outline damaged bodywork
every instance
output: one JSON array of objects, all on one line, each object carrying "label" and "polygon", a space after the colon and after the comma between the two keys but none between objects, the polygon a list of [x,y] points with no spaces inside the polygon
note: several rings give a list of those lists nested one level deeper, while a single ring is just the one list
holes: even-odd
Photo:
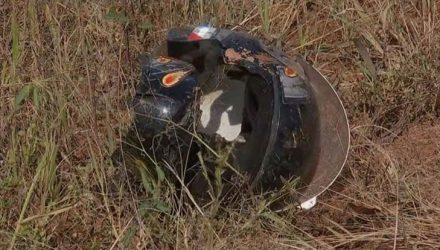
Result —
[{"label": "damaged bodywork", "polygon": [[[169,31],[166,44],[160,54],[145,59],[142,64],[142,79],[137,89],[133,104],[135,113],[134,126],[127,136],[126,145],[131,145],[131,154],[155,164],[163,162],[175,173],[184,174],[193,192],[206,193],[200,173],[202,165],[206,165],[214,173],[219,152],[228,151],[227,164],[248,176],[252,188],[278,188],[286,180],[299,178],[298,200],[305,207],[313,205],[314,198],[325,190],[339,174],[345,162],[349,146],[349,132],[346,113],[335,91],[320,73],[300,57],[289,57],[283,52],[269,48],[253,37],[228,30],[202,26],[195,28],[180,28]],[[229,180],[233,171],[225,171],[223,177]]]}]

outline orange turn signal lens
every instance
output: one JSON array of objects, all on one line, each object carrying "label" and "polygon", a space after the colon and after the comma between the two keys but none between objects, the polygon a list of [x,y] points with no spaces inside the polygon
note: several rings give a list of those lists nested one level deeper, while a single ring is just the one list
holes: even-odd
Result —
[{"label": "orange turn signal lens", "polygon": [[285,67],[284,70],[284,74],[289,77],[295,77],[299,74],[295,71],[295,69],[289,67]]},{"label": "orange turn signal lens", "polygon": [[189,71],[177,71],[165,75],[162,79],[162,85],[166,87],[171,87],[178,83],[179,82],[186,76],[191,72]]}]

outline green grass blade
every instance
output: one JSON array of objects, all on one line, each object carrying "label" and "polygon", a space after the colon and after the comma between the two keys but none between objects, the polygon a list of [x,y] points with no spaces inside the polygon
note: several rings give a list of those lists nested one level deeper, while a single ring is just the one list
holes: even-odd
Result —
[{"label": "green grass blade", "polygon": [[20,50],[19,45],[20,47],[19,40],[19,26],[17,22],[17,19],[16,14],[14,11],[12,14],[11,28],[12,42],[12,61],[14,69],[17,66],[20,55]]}]

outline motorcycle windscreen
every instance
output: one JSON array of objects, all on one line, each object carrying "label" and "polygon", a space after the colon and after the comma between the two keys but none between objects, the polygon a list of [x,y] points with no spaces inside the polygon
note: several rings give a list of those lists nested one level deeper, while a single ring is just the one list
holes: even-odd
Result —
[{"label": "motorcycle windscreen", "polygon": [[310,120],[319,123],[312,137],[311,145],[309,155],[304,163],[305,164],[303,173],[300,173],[301,179],[305,185],[299,189],[300,196],[299,201],[302,203],[314,198],[324,192],[336,179],[340,173],[346,161],[348,154],[350,142],[350,135],[348,121],[346,113],[341,101],[333,88],[323,75],[318,72],[314,67],[301,58],[297,56],[296,61],[302,68],[313,96],[315,105],[315,114],[311,114]]}]

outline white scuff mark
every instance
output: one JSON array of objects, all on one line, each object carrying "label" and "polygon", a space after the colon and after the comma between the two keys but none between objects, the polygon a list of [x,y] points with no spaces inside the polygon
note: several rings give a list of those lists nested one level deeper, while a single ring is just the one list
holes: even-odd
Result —
[{"label": "white scuff mark", "polygon": [[238,138],[241,132],[241,126],[243,113],[244,99],[244,90],[245,84],[242,82],[234,80],[228,80],[221,84],[219,89],[206,94],[201,97],[200,108],[202,112],[201,117],[201,132],[209,134],[218,134],[228,141],[233,141]]},{"label": "white scuff mark", "polygon": [[312,208],[316,205],[317,201],[317,197],[316,196],[300,204],[300,208],[306,210],[308,210]]}]

